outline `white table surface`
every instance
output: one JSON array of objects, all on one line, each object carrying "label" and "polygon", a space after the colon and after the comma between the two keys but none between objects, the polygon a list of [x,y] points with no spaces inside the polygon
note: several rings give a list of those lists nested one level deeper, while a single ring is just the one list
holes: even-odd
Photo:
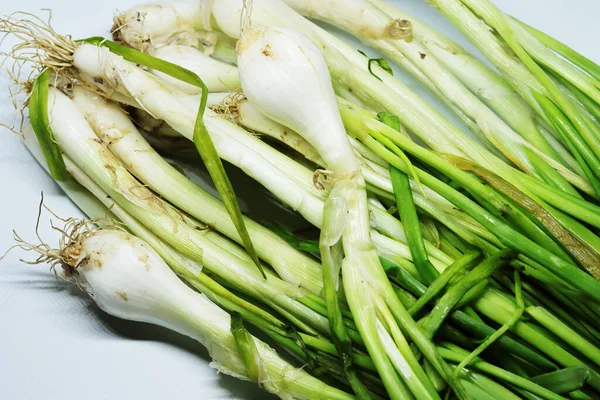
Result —
[{"label": "white table surface", "polygon": [[[0,399],[9,400],[43,399],[47,400],[98,399],[122,400],[205,399],[263,399],[271,398],[254,386],[217,373],[208,367],[208,354],[193,341],[158,327],[118,320],[103,313],[75,287],[55,278],[45,265],[31,266],[20,263],[19,258],[32,259],[31,255],[17,249],[0,262]],[[17,230],[25,239],[33,240],[37,209],[42,191],[47,205],[60,216],[83,216],[27,151],[18,136],[0,126],[0,254],[13,244],[12,229]],[[565,42],[594,60],[600,63],[599,28],[597,19],[600,14],[600,0],[496,0],[496,4],[508,12]],[[39,13],[43,7],[53,10],[53,26],[60,33],[70,34],[75,38],[107,33],[116,9],[124,10],[139,2],[135,0],[74,1],[70,0],[1,0],[0,14],[7,14],[18,10]],[[422,0],[396,0],[392,2],[472,49],[456,30]],[[0,123],[15,124],[15,114],[8,97],[8,76],[3,70],[0,74]],[[51,230],[47,218],[42,219],[40,233],[46,242],[55,244],[59,236]],[[413,80],[398,72],[399,78],[439,107],[443,108]],[[0,50],[8,51],[6,43]]]}]

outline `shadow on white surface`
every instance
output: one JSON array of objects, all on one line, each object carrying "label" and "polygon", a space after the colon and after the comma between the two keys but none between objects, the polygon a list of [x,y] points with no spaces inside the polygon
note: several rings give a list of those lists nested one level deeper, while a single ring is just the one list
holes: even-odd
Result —
[{"label": "shadow on white surface", "polygon": [[[211,359],[206,349],[196,341],[180,334],[159,326],[115,318],[99,309],[83,290],[71,283],[56,277],[43,265],[38,266],[39,270],[35,269],[24,270],[22,265],[3,265],[3,268],[14,268],[20,270],[2,281],[2,286],[18,290],[19,295],[46,298],[57,313],[68,314],[67,319],[81,317],[87,320],[86,324],[73,327],[64,326],[61,330],[70,329],[64,336],[74,336],[81,335],[87,341],[122,340],[133,348],[140,343],[151,346],[158,345],[166,352],[176,351],[181,356],[197,358],[207,365]],[[257,387],[254,383],[241,381],[235,378],[209,370],[214,375],[211,384],[227,395],[212,398],[236,398],[253,400],[274,398]],[[10,296],[3,290],[0,294],[0,319],[3,315],[2,310],[12,308],[14,296]],[[72,357],[73,364],[78,364],[78,355],[65,353],[65,357]],[[29,319],[32,325],[36,324],[36,315],[22,316]],[[117,362],[127,362],[126,358],[129,354],[122,354]],[[0,368],[0,392],[2,388],[2,372]],[[87,364],[90,369],[103,366]],[[12,360],[4,358],[4,362],[12,365]],[[209,398],[198,393],[198,399]],[[45,398],[54,398],[50,391]],[[168,378],[168,369],[162,371]],[[44,331],[40,329],[36,332],[41,335]],[[160,363],[156,367],[161,369]]]}]

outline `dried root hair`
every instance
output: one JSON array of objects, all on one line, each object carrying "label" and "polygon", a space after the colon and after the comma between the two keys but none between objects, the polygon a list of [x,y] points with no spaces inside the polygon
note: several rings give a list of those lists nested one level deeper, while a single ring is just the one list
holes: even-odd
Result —
[{"label": "dried root hair", "polygon": [[0,19],[0,33],[2,37],[0,44],[9,36],[15,37],[18,41],[7,54],[2,64],[9,58],[16,62],[31,63],[38,68],[48,68],[59,71],[71,68],[73,61],[73,54],[77,46],[70,36],[59,35],[51,26],[51,12],[47,21],[33,14],[24,12],[16,12]]},{"label": "dried root hair", "polygon": [[[72,68],[73,54],[78,45],[68,36],[60,35],[52,28],[51,23],[52,13],[48,10],[48,19],[45,20],[33,14],[25,12],[16,12],[0,18],[0,46],[9,37],[14,37],[17,41],[10,51],[0,54],[3,58],[0,62],[0,67],[6,67],[11,83],[9,87],[9,95],[14,108],[20,116],[20,126],[18,130],[10,126],[2,125],[16,133],[21,133],[25,117],[24,110],[28,104],[34,81],[41,70],[48,68],[56,72],[53,77],[55,86],[61,86],[67,81],[71,81],[73,76]],[[21,95],[25,95],[25,99],[21,101]]]},{"label": "dried root hair", "polygon": [[142,12],[136,12],[132,15],[128,14],[132,11],[121,12],[117,11],[113,18],[113,24],[110,30],[111,36],[113,41],[122,45],[136,49],[145,53],[152,47],[152,41],[150,35],[144,32],[143,29],[139,32],[130,32],[126,33],[126,29],[129,23],[128,19],[133,18],[143,26],[146,17],[146,13]]},{"label": "dried root hair", "polygon": [[231,91],[221,102],[209,108],[212,110],[212,111],[228,119],[233,123],[241,127],[250,135],[260,139],[262,135],[259,133],[239,124],[238,122],[239,116],[239,106],[242,102],[247,100],[247,97],[241,92],[235,91]]},{"label": "dried root hair", "polygon": [[[38,257],[32,261],[20,259],[21,262],[32,265],[49,264],[52,272],[57,276],[72,282],[77,282],[77,269],[80,263],[79,259],[82,251],[84,241],[98,232],[105,229],[112,229],[123,230],[121,224],[106,217],[87,220],[75,218],[61,218],[45,205],[42,193],[35,225],[35,233],[38,243],[32,243],[25,240],[13,229],[13,237],[16,244],[9,248],[0,258],[1,261],[11,250],[19,248],[28,252],[38,253]],[[50,220],[51,228],[61,234],[57,248],[52,247],[41,238],[39,230],[41,216],[44,209],[61,222],[63,226],[57,226]],[[61,273],[57,272],[57,267],[61,267]]]},{"label": "dried root hair", "polygon": [[253,0],[242,0],[242,6],[240,26],[240,36],[243,38],[248,34],[251,29],[252,19]]},{"label": "dried root hair", "polygon": [[[18,135],[22,135],[23,127],[25,119],[25,110],[29,102],[29,100],[32,90],[34,81],[30,79],[21,80],[21,78],[23,67],[23,62],[19,61],[15,61],[10,68],[6,69],[10,82],[8,87],[9,97],[17,117],[20,121],[18,129],[13,125],[9,125],[4,123],[0,123],[0,126],[5,128]],[[23,94],[25,98],[21,100]]]},{"label": "dried root hair", "polygon": [[234,121],[238,118],[239,114],[239,104],[247,99],[243,93],[235,91],[232,91],[219,103],[211,107],[210,107],[212,111],[218,114],[226,117]]},{"label": "dried root hair", "polygon": [[129,44],[126,42],[122,32],[123,28],[125,28],[127,24],[125,20],[124,15],[117,10],[113,18],[113,24],[110,30],[110,33],[113,40],[118,43],[129,47]]}]

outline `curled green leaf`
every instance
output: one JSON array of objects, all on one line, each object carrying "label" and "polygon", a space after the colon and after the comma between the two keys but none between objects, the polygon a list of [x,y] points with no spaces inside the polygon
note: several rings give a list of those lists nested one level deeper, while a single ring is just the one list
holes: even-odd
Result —
[{"label": "curled green leaf", "polygon": [[369,58],[363,51],[359,50],[358,51],[359,53],[368,58],[368,69],[371,74],[376,78],[381,81],[383,80],[373,72],[372,67],[373,63],[377,64],[378,66],[391,75],[393,75],[393,71],[389,63],[383,58]]},{"label": "curled green leaf", "polygon": [[50,127],[48,113],[48,96],[49,90],[50,70],[44,70],[38,77],[34,83],[29,102],[29,115],[31,124],[41,148],[52,178],[58,181],[64,181],[69,179],[69,174],[66,168],[58,145],[54,140],[52,131]]}]

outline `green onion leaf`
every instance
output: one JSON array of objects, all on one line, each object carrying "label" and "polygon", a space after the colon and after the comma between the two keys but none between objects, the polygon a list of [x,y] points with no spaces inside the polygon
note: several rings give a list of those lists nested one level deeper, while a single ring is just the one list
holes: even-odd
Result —
[{"label": "green onion leaf", "polygon": [[599,174],[600,166],[600,161],[580,136],[576,129],[558,107],[548,98],[534,92],[534,96],[544,113],[556,131],[560,134],[562,139],[579,164],[588,180],[598,195],[600,195],[600,183],[597,178]]},{"label": "green onion leaf", "polygon": [[[384,124],[392,128],[397,131],[407,135],[406,132],[401,124],[400,120],[397,116],[389,114],[386,112],[381,112],[377,114],[377,118]],[[408,158],[403,152],[399,152],[398,154],[407,165],[409,169],[411,175],[415,181],[420,187],[424,197],[427,198],[426,194],[421,183],[420,179],[414,166]]]},{"label": "green onion leaf", "polygon": [[[439,276],[439,272],[435,268],[429,260],[425,247],[421,228],[416,209],[408,176],[404,173],[390,165],[390,172],[394,192],[401,219],[405,227],[410,250],[416,267],[420,275],[427,284],[431,284]],[[378,114],[378,118],[385,124],[398,131],[401,131],[401,125],[399,119],[395,116],[383,112]]]},{"label": "green onion leaf", "polygon": [[455,370],[455,374],[457,375],[491,345],[503,335],[519,321],[525,309],[525,306],[522,294],[522,289],[519,270],[514,269],[515,295],[517,308],[514,313],[508,321],[504,325],[491,335],[465,358],[460,363]]},{"label": "green onion leaf", "polygon": [[543,44],[559,54],[592,76],[597,80],[600,81],[600,66],[586,57],[576,51],[570,47],[547,34],[513,17],[517,21]]},{"label": "green onion leaf", "polygon": [[463,274],[469,271],[474,265],[473,263],[479,259],[481,255],[481,253],[477,251],[472,251],[467,253],[445,269],[439,277],[434,281],[431,284],[426,291],[407,311],[412,315],[414,315],[442,292],[448,283],[458,274]]},{"label": "green onion leaf", "polygon": [[235,194],[217,151],[204,123],[203,118],[207,103],[208,89],[199,76],[192,72],[175,64],[160,59],[134,49],[126,47],[100,37],[93,37],[77,41],[106,47],[112,52],[131,62],[156,70],[187,83],[202,89],[200,105],[195,124],[193,141],[209,173],[236,228],[244,246],[265,280],[266,276],[258,257],[244,222],[242,214]]},{"label": "green onion leaf", "polygon": [[66,169],[58,144],[54,140],[52,131],[49,124],[48,109],[48,97],[50,74],[50,70],[44,70],[35,81],[29,102],[29,115],[31,124],[39,143],[48,166],[49,171],[53,179],[60,181],[64,181],[69,179],[69,174]]},{"label": "green onion leaf", "polygon": [[393,75],[393,71],[389,63],[383,58],[369,58],[363,51],[359,50],[358,51],[359,53],[368,58],[368,69],[371,74],[376,78],[381,81],[383,80],[372,71],[372,67],[373,63],[377,64],[378,66],[391,75]]},{"label": "green onion leaf", "polygon": [[[555,219],[553,215],[513,185],[492,172],[458,156],[446,156],[452,163],[463,170],[471,172],[485,181],[492,187],[531,214],[538,222],[549,236],[540,238],[540,243],[557,255],[568,261],[576,260],[584,269],[597,279],[600,279],[600,254],[594,249],[566,228],[561,225],[559,221]],[[566,254],[562,253],[566,250]]]},{"label": "green onion leaf", "polygon": [[262,223],[265,227],[269,229],[278,236],[285,241],[291,246],[300,251],[307,252],[315,255],[319,255],[320,251],[318,241],[309,239],[304,239],[300,238],[295,234],[288,229],[282,224],[276,221],[267,221]]},{"label": "green onion leaf", "polygon": [[390,172],[395,198],[398,205],[400,217],[405,228],[408,243],[413,260],[419,274],[426,284],[430,284],[435,281],[439,274],[429,259],[425,247],[420,224],[412,193],[408,176],[401,171],[390,165]]},{"label": "green onion leaf", "polygon": [[591,369],[585,365],[579,365],[577,366],[569,367],[548,373],[536,376],[531,378],[532,382],[559,394],[572,392],[582,388],[587,382],[593,378]]}]

